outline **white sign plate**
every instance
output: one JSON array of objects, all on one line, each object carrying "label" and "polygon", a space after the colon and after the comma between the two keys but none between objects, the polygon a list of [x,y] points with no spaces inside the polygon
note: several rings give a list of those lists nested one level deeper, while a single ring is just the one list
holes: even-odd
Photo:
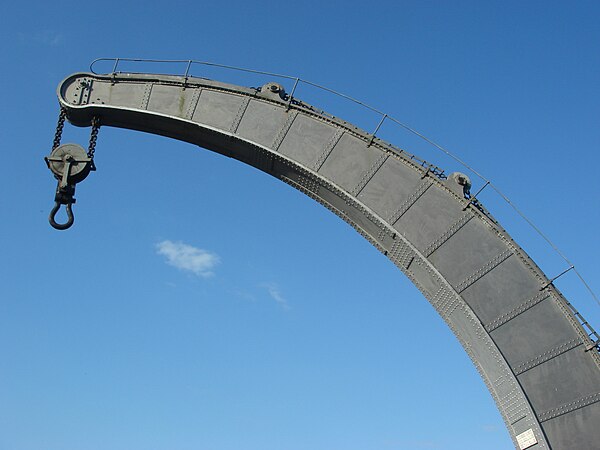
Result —
[{"label": "white sign plate", "polygon": [[517,442],[519,446],[520,450],[524,450],[538,443],[538,442],[534,434],[531,428],[516,436]]}]

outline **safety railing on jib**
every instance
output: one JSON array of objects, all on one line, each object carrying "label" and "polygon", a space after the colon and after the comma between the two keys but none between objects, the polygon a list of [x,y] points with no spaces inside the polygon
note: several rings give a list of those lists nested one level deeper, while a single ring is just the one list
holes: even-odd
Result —
[{"label": "safety railing on jib", "polygon": [[[377,138],[377,134],[385,123],[391,123],[418,137],[431,146],[453,160],[480,180],[483,186],[471,198],[471,202],[476,202],[479,195],[488,187],[504,202],[541,237],[562,260],[567,264],[567,268],[554,277],[550,278],[550,284],[569,272],[573,272],[594,300],[599,307],[600,300],[575,266],[539,228],[493,183],[464,161],[445,148],[413,128],[382,111],[352,97],[316,83],[294,76],[244,68],[204,61],[192,60],[164,59],[114,58],[97,58],[90,65],[90,71],[95,74],[142,73],[157,73],[146,71],[139,72],[133,71],[120,71],[124,64],[141,65],[145,64],[154,65],[165,64],[171,67],[179,66],[182,70],[164,73],[166,75],[182,77],[182,82],[184,86],[192,76],[192,71],[196,66],[218,68],[242,73],[275,78],[285,80],[292,84],[287,99],[290,105],[296,102],[296,94],[304,86],[309,86],[353,103],[378,116],[378,122],[371,135],[373,139]],[[588,334],[593,344],[590,349],[595,348],[600,352],[600,336],[575,308],[572,304],[568,303],[574,314]],[[443,170],[417,157],[398,148],[393,147],[398,151],[409,157],[417,162],[439,178],[447,178]],[[103,63],[107,63],[111,66],[109,71],[96,71],[93,67]],[[323,111],[318,111],[323,114],[328,114]]]}]

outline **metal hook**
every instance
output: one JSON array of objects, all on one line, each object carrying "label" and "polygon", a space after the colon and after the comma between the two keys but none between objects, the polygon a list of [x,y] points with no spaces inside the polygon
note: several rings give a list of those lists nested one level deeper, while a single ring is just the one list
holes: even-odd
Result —
[{"label": "metal hook", "polygon": [[66,211],[68,219],[64,224],[60,224],[55,221],[55,217],[59,209],[60,209],[61,203],[57,201],[54,206],[50,213],[49,218],[49,222],[52,227],[58,230],[65,230],[69,228],[73,225],[74,221],[74,217],[72,211],[72,203],[66,203]]}]

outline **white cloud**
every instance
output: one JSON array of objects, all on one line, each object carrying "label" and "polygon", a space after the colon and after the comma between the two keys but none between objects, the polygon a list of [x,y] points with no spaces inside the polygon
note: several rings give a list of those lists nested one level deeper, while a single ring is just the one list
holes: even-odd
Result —
[{"label": "white cloud", "polygon": [[191,272],[198,276],[206,278],[214,275],[213,270],[216,265],[221,261],[218,255],[209,251],[202,249],[180,242],[174,242],[166,240],[156,244],[157,253],[165,257],[168,264],[173,266],[181,270]]},{"label": "white cloud", "polygon": [[279,288],[276,284],[272,283],[263,283],[259,286],[266,289],[271,298],[276,301],[279,305],[285,309],[291,309],[287,301],[283,296]]}]

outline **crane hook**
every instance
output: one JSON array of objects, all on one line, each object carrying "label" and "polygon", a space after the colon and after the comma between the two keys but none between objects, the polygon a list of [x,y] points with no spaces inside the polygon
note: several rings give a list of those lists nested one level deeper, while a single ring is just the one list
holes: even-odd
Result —
[{"label": "crane hook", "polygon": [[[77,201],[74,197],[75,191],[75,184],[64,184],[62,180],[59,180],[56,191],[55,198],[55,204],[49,215],[49,222],[52,227],[58,230],[65,230],[71,227],[74,221],[74,216],[72,210],[72,204]],[[56,221],[56,215],[62,205],[66,205],[67,221],[61,224]]]},{"label": "crane hook", "polygon": [[74,221],[74,217],[72,211],[71,203],[66,203],[66,211],[68,219],[65,223],[61,224],[56,222],[55,217],[59,209],[60,209],[61,203],[57,201],[54,206],[50,213],[49,218],[49,222],[52,227],[58,230],[65,230],[69,228],[73,225]]}]

